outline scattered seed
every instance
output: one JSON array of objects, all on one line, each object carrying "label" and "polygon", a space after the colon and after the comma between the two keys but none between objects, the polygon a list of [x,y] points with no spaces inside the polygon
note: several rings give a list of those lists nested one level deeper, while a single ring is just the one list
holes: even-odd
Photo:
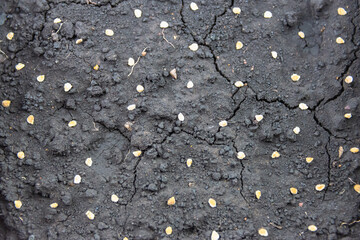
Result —
[{"label": "scattered seed", "polygon": [[144,91],[144,87],[141,85],[137,85],[136,89],[138,93],[139,92],[140,93]]},{"label": "scattered seed", "polygon": [[191,89],[192,87],[193,89],[194,85],[192,81],[190,81],[192,80],[188,81],[187,86],[187,88]]},{"label": "scattered seed", "polygon": [[193,2],[191,2],[190,7],[191,10],[195,11],[199,9],[197,4]]},{"label": "scattered seed", "polygon": [[353,77],[351,76],[347,76],[344,81],[345,81],[345,83],[349,84],[353,82]]},{"label": "scattered seed", "polygon": [[111,201],[115,203],[119,201],[119,197],[115,194],[112,194],[111,197]]},{"label": "scattered seed", "polygon": [[290,189],[291,194],[295,195],[299,192],[298,191],[296,188],[292,187]]},{"label": "scattered seed", "polygon": [[32,125],[34,124],[34,116],[33,115],[29,115],[27,118],[27,122]]},{"label": "scattered seed", "polygon": [[311,163],[313,160],[313,158],[311,157],[306,157],[306,161],[307,163]]},{"label": "scattered seed", "polygon": [[239,50],[243,48],[243,43],[241,41],[237,41],[236,45],[236,49]]},{"label": "scattered seed", "polygon": [[223,120],[219,122],[219,126],[222,127],[226,127],[227,125],[227,121],[225,120]]},{"label": "scattered seed", "polygon": [[25,66],[25,64],[21,63],[19,63],[15,66],[16,70],[20,71],[18,70],[20,70],[24,68]]},{"label": "scattered seed", "polygon": [[100,70],[99,69],[99,65],[97,64],[92,68],[96,71]]},{"label": "scattered seed", "polygon": [[142,11],[139,9],[135,9],[134,12],[134,14],[136,18],[140,18],[142,15]]},{"label": "scattered seed", "polygon": [[339,155],[338,154],[339,158],[341,158],[342,154],[343,156],[344,148],[341,146],[340,146],[338,151]]},{"label": "scattered seed", "polygon": [[138,151],[133,151],[133,155],[136,157],[139,157],[141,155],[142,151],[140,150],[136,150]]},{"label": "scattered seed", "polygon": [[175,205],[176,202],[175,197],[172,197],[168,199],[167,204],[168,205],[170,206]]},{"label": "scattered seed", "polygon": [[299,31],[298,34],[299,37],[303,39],[305,38],[305,33],[301,31]]},{"label": "scattered seed", "polygon": [[354,185],[354,189],[356,192],[360,194],[360,185],[359,184],[355,184],[357,185]]},{"label": "scattered seed", "polygon": [[106,35],[109,36],[113,36],[114,35],[114,31],[110,29],[106,29],[105,32]]},{"label": "scattered seed", "polygon": [[241,13],[241,9],[238,7],[234,7],[232,10],[234,14],[240,14]]},{"label": "scattered seed", "polygon": [[165,232],[167,235],[171,235],[172,233],[172,227],[168,226],[165,230]]},{"label": "scattered seed", "polygon": [[189,48],[190,50],[195,52],[196,51],[197,51],[199,47],[197,43],[194,43],[190,45]]},{"label": "scattered seed", "polygon": [[262,228],[258,229],[258,234],[261,236],[267,237],[268,236],[268,232],[265,228]]},{"label": "scattered seed", "polygon": [[325,184],[319,184],[315,186],[315,188],[317,191],[321,191],[325,188]]},{"label": "scattered seed", "polygon": [[95,217],[94,213],[90,212],[92,211],[88,211],[87,210],[86,215],[90,220],[93,220]]},{"label": "scattered seed", "polygon": [[272,159],[280,157],[280,153],[278,151],[274,151],[271,156],[271,158],[274,158]]},{"label": "scattered seed", "polygon": [[271,51],[271,54],[274,59],[276,59],[278,55],[279,54],[275,51]]},{"label": "scattered seed", "polygon": [[208,202],[210,206],[210,207],[215,208],[216,206],[216,202],[213,198],[209,198]]},{"label": "scattered seed", "polygon": [[300,75],[298,75],[295,73],[291,75],[291,80],[294,80],[292,81],[296,82],[300,80]]},{"label": "scattered seed", "polygon": [[177,79],[177,75],[175,67],[174,70],[173,68],[170,72],[170,75],[175,79]]},{"label": "scattered seed", "polygon": [[81,176],[79,175],[75,175],[73,182],[74,180],[74,184],[79,184],[81,181]]},{"label": "scattered seed", "polygon": [[143,50],[141,54],[143,58],[144,57],[145,57],[147,53],[145,50],[144,51]]},{"label": "scattered seed", "polygon": [[186,163],[188,167],[191,167],[193,160],[191,159],[187,159],[187,162]]},{"label": "scattered seed", "polygon": [[67,92],[71,90],[72,86],[73,85],[69,83],[65,83],[64,86],[64,91]]},{"label": "scattered seed", "polygon": [[14,33],[13,32],[9,32],[6,37],[7,37],[8,40],[12,40],[14,36]]},{"label": "scattered seed", "polygon": [[78,44],[82,43],[83,41],[83,39],[77,39],[75,43]]},{"label": "scattered seed", "polygon": [[134,111],[132,110],[136,109],[136,105],[134,104],[129,105],[127,108],[129,111]]},{"label": "scattered seed", "polygon": [[55,203],[50,204],[50,207],[54,209],[58,207],[58,203],[55,202]]},{"label": "scattered seed", "polygon": [[270,11],[266,11],[265,13],[264,11],[264,18],[268,18],[266,19],[272,18],[272,13]]},{"label": "scattered seed", "polygon": [[20,159],[24,159],[25,157],[25,155],[23,151],[21,151],[17,153],[17,157]]},{"label": "scattered seed", "polygon": [[308,108],[308,106],[304,103],[300,103],[299,106],[300,109],[303,110],[307,110]]},{"label": "scattered seed", "polygon": [[75,120],[73,120],[68,123],[68,127],[75,127],[77,125],[77,121]]},{"label": "scattered seed", "polygon": [[14,203],[16,209],[20,209],[22,206],[22,202],[19,200],[15,200]]},{"label": "scattered seed", "polygon": [[260,199],[261,195],[261,191],[259,190],[258,189],[255,193],[256,198],[259,199]]},{"label": "scattered seed", "polygon": [[37,81],[39,82],[43,82],[45,79],[45,75],[40,75],[38,76],[37,77]]},{"label": "scattered seed", "polygon": [[211,238],[211,240],[217,240],[221,237],[220,236],[216,231],[212,231]]},{"label": "scattered seed", "polygon": [[129,122],[126,122],[124,125],[124,126],[127,130],[132,131],[132,127],[133,123]]},{"label": "scattered seed", "polygon": [[358,153],[359,152],[359,148],[355,147],[352,147],[350,150],[350,152],[354,153]]},{"label": "scattered seed", "polygon": [[237,158],[240,159],[244,159],[246,156],[244,152],[241,151],[237,153]]},{"label": "scattered seed", "polygon": [[317,227],[314,225],[309,225],[308,228],[308,230],[313,232],[317,231]]},{"label": "scattered seed", "polygon": [[60,23],[63,21],[59,18],[55,18],[53,22],[54,22],[55,24]]},{"label": "scattered seed", "polygon": [[244,83],[241,81],[236,81],[234,84],[235,86],[239,88],[244,86]]},{"label": "scattered seed", "polygon": [[123,240],[130,240],[126,237],[124,237]]},{"label": "scattered seed", "polygon": [[337,37],[336,39],[336,43],[340,44],[344,44],[345,43],[344,39],[340,38],[342,37]]},{"label": "scattered seed", "polygon": [[90,167],[91,167],[93,163],[92,158],[88,158],[85,160],[85,164]]},{"label": "scattered seed", "polygon": [[2,102],[2,106],[6,108],[10,106],[11,102],[10,100],[3,100]]},{"label": "scattered seed", "polygon": [[263,120],[264,116],[263,118],[263,115],[255,115],[255,118],[257,122],[261,122],[259,121]]},{"label": "scattered seed", "polygon": [[295,134],[299,134],[300,132],[300,127],[296,126],[293,130],[293,131]]},{"label": "scattered seed", "polygon": [[128,64],[129,66],[133,66],[135,64],[135,60],[133,58],[129,58],[128,60]]},{"label": "scattered seed", "polygon": [[162,21],[160,24],[160,28],[164,29],[169,27],[169,25],[166,21]]},{"label": "scattered seed", "polygon": [[179,113],[178,116],[179,121],[183,122],[185,119],[183,114],[181,113]]},{"label": "scattered seed", "polygon": [[343,8],[338,8],[337,11],[339,15],[346,15],[347,13],[347,11]]},{"label": "scattered seed", "polygon": [[344,117],[348,119],[349,119],[353,116],[352,115],[351,113],[348,113],[344,114]]}]

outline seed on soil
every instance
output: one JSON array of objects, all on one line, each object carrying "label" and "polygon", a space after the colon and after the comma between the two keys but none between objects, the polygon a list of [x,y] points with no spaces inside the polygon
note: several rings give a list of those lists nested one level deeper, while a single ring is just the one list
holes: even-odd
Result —
[{"label": "seed on soil", "polygon": [[164,29],[169,27],[169,25],[166,21],[162,21],[160,24],[160,28]]},{"label": "seed on soil", "polygon": [[53,22],[56,24],[59,23],[61,23],[62,20],[59,18],[55,18]]},{"label": "seed on soil", "polygon": [[275,51],[271,51],[271,54],[274,59],[276,59],[278,55],[279,54]]},{"label": "seed on soil", "polygon": [[358,153],[359,152],[359,148],[355,147],[352,147],[350,150],[350,152],[354,153]]},{"label": "seed on soil", "polygon": [[126,122],[124,125],[124,126],[127,130],[132,131],[132,127],[133,123],[129,122]]},{"label": "seed on soil", "polygon": [[219,122],[219,126],[222,127],[226,127],[227,125],[227,121],[225,120],[223,120]]},{"label": "seed on soil", "polygon": [[263,120],[264,116],[263,118],[263,115],[255,115],[255,118],[257,122],[261,122],[259,121]]},{"label": "seed on soil", "polygon": [[296,188],[292,187],[290,189],[291,194],[295,195],[299,192],[298,191]]},{"label": "seed on soil", "polygon": [[90,220],[93,220],[95,217],[94,213],[90,212],[92,211],[88,211],[87,210],[86,215]]},{"label": "seed on soil", "polygon": [[261,191],[259,190],[258,189],[255,193],[256,198],[259,199],[260,199],[261,195]]},{"label": "seed on soil", "polygon": [[354,185],[354,189],[356,192],[360,194],[360,185],[359,184],[355,184],[357,185]]},{"label": "seed on soil", "polygon": [[299,37],[303,39],[305,38],[305,33],[301,31],[299,31],[298,34]]},{"label": "seed on soil", "polygon": [[20,159],[24,159],[25,157],[25,155],[23,151],[21,151],[17,153],[17,157]]},{"label": "seed on soil", "polygon": [[193,2],[191,2],[190,7],[191,10],[195,11],[199,9],[197,4]]},{"label": "seed on soil", "polygon": [[105,32],[106,35],[109,36],[113,36],[114,35],[114,31],[110,29],[106,29]]},{"label": "seed on soil", "polygon": [[85,164],[90,167],[91,167],[93,163],[92,158],[88,158],[85,160]]},{"label": "seed on soil", "polygon": [[216,207],[216,203],[215,199],[211,198],[210,197],[208,202],[211,208],[212,206],[212,208]]},{"label": "seed on soil", "polygon": [[83,41],[83,39],[77,39],[75,43],[78,44],[82,43]]},{"label": "seed on soil", "polygon": [[111,197],[111,201],[115,203],[119,201],[119,197],[115,194],[112,194]]},{"label": "seed on soil", "polygon": [[176,202],[175,197],[172,197],[168,199],[167,204],[168,205],[170,206],[175,205]]},{"label": "seed on soil", "polygon": [[321,191],[325,188],[325,184],[319,184],[315,186],[315,188],[317,191]]},{"label": "seed on soil", "polygon": [[173,68],[170,72],[170,75],[175,79],[177,79],[177,75],[175,67],[174,70]]},{"label": "seed on soil", "polygon": [[195,52],[196,51],[197,51],[199,47],[197,43],[194,43],[190,45],[189,48],[190,50]]},{"label": "seed on soil", "polygon": [[191,159],[187,159],[187,162],[186,163],[188,167],[191,167],[193,160]]},{"label": "seed on soil", "polygon": [[10,100],[3,100],[2,102],[2,106],[6,108],[10,106],[11,102]]},{"label": "seed on soil", "polygon": [[300,127],[296,126],[293,130],[293,131],[295,134],[299,134],[300,132]]},{"label": "seed on soil", "polygon": [[181,113],[179,113],[178,116],[179,121],[183,122],[185,119],[183,114]]},{"label": "seed on soil", "polygon": [[126,237],[124,237],[123,240],[130,240]]},{"label": "seed on soil", "polygon": [[347,76],[344,81],[345,81],[345,83],[349,84],[353,82],[353,77],[351,76]]},{"label": "seed on soil", "polygon": [[134,12],[134,14],[136,18],[140,18],[142,15],[142,11],[139,9],[135,9]]},{"label": "seed on soil", "polygon": [[237,158],[240,159],[244,159],[246,156],[244,152],[241,151],[237,153]]},{"label": "seed on soil", "polygon": [[37,77],[37,81],[39,82],[43,82],[45,79],[45,75],[40,75],[38,76]]},{"label": "seed on soil", "polygon": [[348,119],[349,119],[353,116],[352,115],[351,113],[348,113],[344,114],[344,117]]},{"label": "seed on soil", "polygon": [[135,64],[135,60],[133,58],[129,58],[128,60],[128,64],[129,66],[133,66]]},{"label": "seed on soil", "polygon": [[342,15],[342,16],[347,14],[347,11],[343,8],[339,8],[337,9],[338,15]]},{"label": "seed on soil", "polygon": [[243,48],[243,43],[241,41],[237,41],[236,45],[236,49],[239,50],[242,48]]},{"label": "seed on soil", "polygon": [[192,80],[188,81],[187,86],[187,88],[191,89],[192,87],[193,89],[194,85],[192,81],[190,81]]},{"label": "seed on soil", "polygon": [[77,125],[77,121],[75,120],[73,120],[68,123],[68,127],[75,127]]},{"label": "seed on soil", "polygon": [[344,39],[340,38],[342,37],[337,37],[336,39],[336,43],[340,44],[344,44],[345,43]]},{"label": "seed on soil", "polygon": [[211,240],[217,240],[221,237],[220,236],[216,231],[212,231],[211,238]]},{"label": "seed on soil", "polygon": [[27,122],[32,125],[34,124],[34,116],[33,115],[29,115],[27,118]]},{"label": "seed on soil", "polygon": [[308,228],[308,230],[313,232],[317,231],[317,227],[314,225],[309,225]]},{"label": "seed on soil", "polygon": [[308,108],[308,106],[304,103],[300,103],[299,106],[300,109],[303,110],[307,110]]},{"label": "seed on soil", "polygon": [[234,14],[240,14],[241,13],[241,9],[238,7],[234,7],[232,10]]},{"label": "seed on soil", "polygon": [[291,77],[292,81],[296,82],[300,79],[300,75],[296,74],[292,74]]},{"label": "seed on soil", "polygon": [[21,63],[19,63],[15,66],[16,70],[20,70],[24,68],[25,66],[25,64]]},{"label": "seed on soil", "polygon": [[22,206],[22,202],[19,200],[15,200],[14,202],[15,208],[20,209]]},{"label": "seed on soil", "polygon": [[172,233],[172,227],[168,226],[165,230],[165,232],[167,235],[171,235]]},{"label": "seed on soil", "polygon": [[239,88],[244,86],[244,83],[241,81],[236,81],[234,85]]},{"label": "seed on soil", "polygon": [[67,92],[71,90],[72,86],[73,85],[69,83],[65,83],[64,86],[64,91]]},{"label": "seed on soil", "polygon": [[129,105],[127,108],[129,111],[134,111],[132,110],[136,109],[136,105],[134,104]]},{"label": "seed on soil", "polygon": [[339,156],[338,154],[339,158],[341,158],[342,154],[343,156],[344,149],[341,145],[338,150]]},{"label": "seed on soil", "polygon": [[140,93],[144,91],[144,87],[141,85],[137,85],[136,89],[138,93],[139,92]]},{"label": "seed on soil", "polygon": [[266,11],[265,13],[264,11],[264,18],[268,18],[266,19],[272,18],[272,13],[270,11]]},{"label": "seed on soil", "polygon": [[138,151],[133,151],[133,155],[136,157],[139,157],[141,155],[142,151],[140,150],[136,150]]},{"label": "seed on soil", "polygon": [[97,64],[92,68],[96,71],[100,70],[99,69],[99,65]]},{"label": "seed on soil", "polygon": [[50,207],[54,209],[58,207],[58,203],[55,202],[55,203],[50,204]]},{"label": "seed on soil", "polygon": [[79,184],[81,181],[81,176],[79,175],[75,175],[73,182],[74,180],[74,184]]},{"label": "seed on soil", "polygon": [[14,33],[13,32],[9,32],[6,37],[8,40],[12,40],[14,36]]},{"label": "seed on soil", "polygon": [[307,163],[311,163],[313,160],[313,158],[311,157],[306,157],[306,161]]},{"label": "seed on soil", "polygon": [[272,159],[280,157],[280,153],[278,151],[274,151],[271,156],[271,158],[274,158]]},{"label": "seed on soil", "polygon": [[261,236],[267,237],[268,236],[268,232],[265,228],[262,228],[258,229],[258,234]]}]

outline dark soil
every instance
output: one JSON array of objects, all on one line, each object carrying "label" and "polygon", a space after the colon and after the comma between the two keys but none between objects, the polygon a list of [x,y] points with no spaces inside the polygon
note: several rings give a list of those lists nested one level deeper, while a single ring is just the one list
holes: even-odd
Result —
[{"label": "dark soil", "polygon": [[[353,147],[360,147],[360,33],[359,0],[304,0],[298,1],[276,0],[198,0],[199,11],[192,11],[188,0],[128,1],[110,0],[0,0],[0,75],[0,100],[11,100],[10,108],[0,107],[0,239],[71,239],[210,239],[212,231],[218,232],[221,239],[260,239],[258,228],[266,228],[270,239],[360,239],[360,194],[354,190],[354,184],[360,184],[360,155],[348,151]],[[146,47],[146,56],[141,57],[130,76],[129,57],[137,59]],[[162,20],[170,24],[163,32],[168,42],[164,39],[159,25]],[[293,82],[290,77],[294,72],[302,76],[298,82]],[[167,200],[174,195],[176,200],[175,206],[167,206]],[[187,47],[195,42],[200,46],[195,53]],[[208,198],[217,200],[217,208],[210,208]],[[343,16],[337,14],[338,7],[346,8],[347,14]],[[133,11],[137,8],[142,10],[142,18],[136,18]],[[74,87],[68,92],[63,91],[66,81]],[[89,210],[96,215],[92,221],[84,214]],[[234,15],[232,7],[241,7],[241,15]],[[272,11],[273,17],[269,19],[263,17],[264,11]],[[105,36],[105,29],[113,29],[114,37]],[[245,45],[240,51],[234,48],[238,40]],[[36,118],[33,125],[26,123],[30,114]],[[247,155],[242,161],[236,157],[240,150]],[[315,191],[316,184],[325,184],[325,190]],[[354,80],[350,85],[343,81],[350,74]],[[73,183],[76,174],[83,178],[80,184]],[[309,110],[301,110],[298,103],[307,103]],[[14,200],[22,201],[21,209],[15,209]],[[26,65],[19,72],[14,67],[20,62]],[[240,88],[233,86],[239,79],[246,85]],[[136,91],[138,83],[146,89],[141,94]],[[296,187],[299,194],[291,195],[289,187]],[[336,37],[343,37],[345,44],[336,44]],[[185,88],[189,79],[195,84],[192,89]],[[67,127],[70,120],[78,121],[74,128]],[[91,168],[84,163],[89,156],[93,161]],[[174,230],[170,236],[164,232],[169,225]],[[177,80],[168,73],[175,68],[177,72]],[[111,201],[112,193],[120,197],[117,203]],[[46,75],[43,82],[36,81],[37,75]],[[255,121],[255,115],[264,115],[262,122]],[[220,120],[227,120],[227,127],[219,127]],[[188,158],[194,159],[191,168],[185,164]],[[316,225],[317,231],[309,232],[308,225]],[[270,158],[275,150],[281,154],[279,158]],[[126,108],[131,104],[136,104],[136,110],[130,111]],[[6,37],[9,32],[15,32],[11,42]],[[297,135],[292,131],[297,125],[302,130]],[[141,157],[136,157],[131,153],[141,149]],[[24,160],[17,157],[19,150],[25,153]],[[261,199],[254,197],[257,190],[262,191]],[[55,202],[60,206],[52,210],[49,205]],[[278,57],[273,59],[270,51],[277,51]],[[306,34],[303,40],[298,35],[299,30]],[[306,157],[315,158],[310,164],[305,161]],[[343,115],[350,112],[353,118],[347,119]],[[54,18],[60,18],[63,22],[54,24]],[[178,121],[180,111],[186,120]],[[80,37],[84,42],[75,44]],[[123,126],[128,122],[132,128]],[[339,157],[341,147],[344,153]]]}]

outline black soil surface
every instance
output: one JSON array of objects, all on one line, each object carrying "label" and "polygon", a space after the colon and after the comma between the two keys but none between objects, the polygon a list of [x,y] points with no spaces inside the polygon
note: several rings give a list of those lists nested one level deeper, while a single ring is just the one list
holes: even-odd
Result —
[{"label": "black soil surface", "polygon": [[[360,195],[353,186],[360,183],[360,153],[351,153],[350,148],[360,147],[360,31],[359,0],[196,0],[199,10],[193,11],[188,0],[0,0],[0,100],[11,100],[10,107],[0,107],[0,239],[65,239],[69,240],[94,239],[210,239],[214,230],[223,239],[360,239]],[[133,69],[127,64],[130,57],[136,61],[141,57]],[[259,228],[267,229],[268,237],[259,236]],[[188,48],[195,42],[200,47],[195,53]],[[217,201],[215,209],[208,205],[209,197]],[[141,9],[143,15],[136,19],[133,9]],[[72,83],[72,90],[64,92],[64,83]],[[232,7],[241,7],[241,15],[233,14]],[[81,175],[81,184],[74,184],[74,175]],[[169,22],[169,27],[163,30],[159,26],[162,21]],[[176,204],[169,207],[167,200],[174,196]],[[34,115],[34,125],[26,122],[29,115]],[[85,215],[88,210],[95,214],[93,221]],[[314,190],[317,184],[325,184],[323,191]],[[272,11],[272,18],[264,18],[264,11]],[[135,88],[140,84],[146,89],[139,94]],[[114,36],[105,35],[105,29],[113,29]],[[295,72],[301,79],[295,82],[290,79]],[[233,84],[241,80],[245,85],[239,89]],[[346,15],[338,15],[339,6],[347,11]],[[15,70],[17,63],[26,64],[22,70]],[[85,164],[86,158],[92,158],[93,163],[90,167]],[[236,41],[243,42],[243,48],[236,50]],[[343,82],[348,75],[353,77],[353,83]],[[246,158],[238,159],[237,152],[245,152]],[[300,110],[299,103],[307,104],[308,110]],[[75,128],[67,125],[72,119],[77,121]],[[137,149],[142,151],[140,158],[132,155]],[[289,192],[292,186],[299,191],[294,196]],[[114,193],[120,198],[116,203],[110,199]],[[136,110],[129,111],[126,107],[136,103]],[[221,120],[227,120],[227,127],[218,126]],[[275,150],[281,154],[278,158],[270,157]],[[16,199],[22,202],[21,208],[14,207]],[[308,231],[309,225],[316,225],[317,231]],[[46,75],[43,82],[36,81],[39,75]],[[189,80],[195,85],[190,90],[186,87]],[[15,33],[11,41],[6,38],[9,32]],[[22,160],[17,155],[21,150],[26,155]],[[177,80],[169,73],[176,68]],[[179,121],[178,113],[184,114],[185,121]],[[292,132],[295,127],[301,128],[299,135]],[[165,229],[172,226],[172,234],[167,235]],[[338,36],[344,40],[343,44],[335,43]],[[299,38],[298,31],[305,32],[305,38]],[[255,120],[255,115],[264,115],[261,121]],[[350,120],[344,117],[344,113],[352,113]],[[277,58],[272,58],[271,51],[277,51]],[[190,157],[193,161],[190,168],[186,163]],[[58,208],[50,208],[51,203],[58,203]],[[311,164],[306,162],[307,157],[313,157]],[[262,191],[258,200],[255,191]],[[53,22],[60,17],[61,23]]]}]

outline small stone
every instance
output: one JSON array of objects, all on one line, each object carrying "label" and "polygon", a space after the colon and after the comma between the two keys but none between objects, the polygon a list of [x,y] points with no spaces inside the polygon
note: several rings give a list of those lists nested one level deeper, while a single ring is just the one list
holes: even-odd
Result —
[{"label": "small stone", "polygon": [[64,86],[64,91],[67,92],[71,90],[72,86],[70,83],[65,83]]},{"label": "small stone", "polygon": [[221,237],[220,236],[216,231],[212,231],[211,238],[211,240],[217,240]]},{"label": "small stone", "polygon": [[10,100],[3,100],[2,102],[2,106],[6,108],[8,108],[10,106],[11,102]]},{"label": "small stone", "polygon": [[298,191],[296,188],[292,187],[290,189],[291,194],[295,195],[299,192]]},{"label": "small stone", "polygon": [[188,167],[191,167],[193,160],[191,159],[187,159],[187,162],[186,163]]},{"label": "small stone", "polygon": [[354,189],[356,192],[360,194],[360,185],[359,184],[355,184],[357,185],[354,185]]},{"label": "small stone", "polygon": [[261,122],[259,121],[263,120],[264,116],[263,118],[263,115],[255,115],[255,118],[257,122]]},{"label": "small stone", "polygon": [[140,18],[142,15],[142,11],[139,9],[135,9],[134,12],[134,14],[136,18]]},{"label": "small stone", "polygon": [[15,200],[14,203],[16,209],[20,209],[22,206],[22,202],[19,200]]},{"label": "small stone", "polygon": [[325,184],[319,184],[315,186],[315,188],[317,191],[321,191],[325,188]]},{"label": "small stone", "polygon": [[25,155],[23,151],[21,151],[17,153],[17,157],[20,159],[24,159],[25,157]]},{"label": "small stone", "polygon": [[226,120],[223,120],[219,122],[219,126],[222,127],[226,127],[228,124]]},{"label": "small stone", "polygon": [[197,4],[193,2],[191,2],[190,7],[191,10],[195,11],[199,9]]},{"label": "small stone", "polygon": [[50,208],[53,208],[54,209],[58,207],[58,203],[55,202],[55,203],[50,204]]},{"label": "small stone", "polygon": [[196,51],[197,51],[199,47],[197,43],[194,43],[190,45],[189,48],[190,50],[195,52]]},{"label": "small stone", "polygon": [[240,152],[237,153],[237,158],[240,159],[244,159],[246,157],[245,153],[240,151]]},{"label": "small stone", "polygon": [[210,207],[215,208],[216,206],[216,201],[212,198],[211,197],[208,201],[208,202],[210,206]]},{"label": "small stone", "polygon": [[235,86],[239,88],[244,86],[244,83],[241,81],[236,81],[234,84]]},{"label": "small stone", "polygon": [[12,40],[14,36],[14,33],[13,32],[9,32],[6,37],[8,40]]},{"label": "small stone", "polygon": [[358,153],[359,152],[359,148],[355,147],[352,147],[350,150],[350,152],[354,153]]},{"label": "small stone", "polygon": [[185,119],[183,114],[181,113],[179,113],[178,116],[179,121],[183,122]]},{"label": "small stone", "polygon": [[77,125],[77,121],[73,120],[68,123],[68,127],[75,127]]},{"label": "small stone", "polygon": [[160,28],[164,29],[169,27],[169,25],[166,21],[162,21],[160,24]]},{"label": "small stone", "polygon": [[348,113],[344,114],[344,117],[348,119],[349,119],[353,116],[352,115],[351,113]]},{"label": "small stone", "polygon": [[317,231],[317,227],[314,225],[309,225],[308,228],[309,231],[313,232]]},{"label": "small stone", "polygon": [[236,49],[239,50],[242,48],[243,48],[243,43],[241,41],[237,41],[236,45]]},{"label": "small stone", "polygon": [[275,51],[271,51],[271,55],[275,60],[278,56],[278,53]]},{"label": "small stone", "polygon": [[83,39],[77,39],[75,43],[78,44],[82,43],[83,41]]},{"label": "small stone", "polygon": [[79,175],[75,175],[73,182],[74,180],[74,184],[80,184],[81,180],[81,176]]},{"label": "small stone", "polygon": [[43,82],[45,79],[45,75],[40,75],[38,76],[37,77],[37,81],[39,82]]},{"label": "small stone", "polygon": [[111,197],[111,201],[115,203],[119,201],[119,197],[115,194],[112,194]]},{"label": "small stone", "polygon": [[306,161],[307,163],[311,163],[313,160],[313,158],[311,157],[306,157]]},{"label": "small stone", "polygon": [[299,134],[300,132],[300,127],[296,126],[293,130],[293,131],[295,134]]},{"label": "small stone", "polygon": [[296,82],[299,81],[300,77],[300,75],[296,74],[292,74],[291,77],[292,81]]},{"label": "small stone", "polygon": [[144,87],[141,85],[137,85],[136,89],[138,93],[139,92],[140,93],[144,91]]},{"label": "small stone", "polygon": [[92,158],[88,158],[85,160],[85,164],[90,167],[91,167],[93,163]]},{"label": "small stone", "polygon": [[60,23],[63,21],[59,18],[55,18],[53,22],[54,22],[55,24]]},{"label": "small stone", "polygon": [[86,215],[90,220],[93,220],[95,217],[94,213],[90,212],[92,211],[88,211],[87,210]]},{"label": "small stone", "polygon": [[170,206],[175,205],[176,202],[175,197],[172,197],[168,199],[167,204],[168,205]]},{"label": "small stone", "polygon": [[136,109],[136,105],[134,104],[129,105],[127,108],[129,111],[132,111]]},{"label": "small stone", "polygon": [[280,153],[278,151],[274,151],[271,156],[271,158],[274,158],[272,159],[280,157]]},{"label": "small stone", "polygon": [[135,64],[135,60],[133,58],[129,58],[128,60],[128,64],[129,66],[133,66]]},{"label": "small stone", "polygon": [[299,31],[298,34],[299,37],[303,39],[305,38],[305,33],[301,31]]},{"label": "small stone", "polygon": [[260,199],[261,195],[261,191],[259,190],[258,189],[255,193],[256,198],[259,199]]},{"label": "small stone", "polygon": [[165,232],[167,235],[171,235],[172,233],[172,227],[168,226],[165,230]]},{"label": "small stone", "polygon": [[353,77],[351,76],[347,76],[344,81],[345,81],[345,83],[349,84],[353,82]]},{"label": "small stone", "polygon": [[21,63],[19,63],[15,66],[16,70],[20,71],[18,70],[20,70],[24,68],[25,66],[25,64]]},{"label": "small stone", "polygon": [[341,15],[342,16],[347,14],[347,11],[343,8],[338,8],[337,11],[338,15]]},{"label": "small stone", "polygon": [[105,32],[106,35],[109,36],[113,36],[114,35],[114,31],[110,29],[106,29]]},{"label": "small stone", "polygon": [[234,7],[232,10],[234,14],[240,14],[241,13],[241,9],[238,7]]},{"label": "small stone", "polygon": [[187,86],[187,88],[191,89],[192,87],[193,89],[194,85],[192,81],[190,81],[192,80],[188,81]]},{"label": "small stone", "polygon": [[177,75],[175,67],[174,70],[173,68],[170,72],[170,75],[175,79],[177,79]]},{"label": "small stone", "polygon": [[340,44],[344,44],[345,43],[344,39],[340,38],[342,37],[337,37],[336,39],[336,43]]},{"label": "small stone", "polygon": [[32,125],[34,124],[34,116],[33,115],[29,115],[27,118],[27,122]]},{"label": "small stone", "polygon": [[304,103],[300,103],[299,106],[300,109],[303,110],[307,110],[308,108],[308,106]]},{"label": "small stone", "polygon": [[268,232],[265,228],[262,228],[258,229],[258,234],[261,236],[267,237],[268,236]]},{"label": "small stone", "polygon": [[265,13],[264,11],[264,18],[268,19],[271,18],[272,18],[272,13],[270,11],[266,11]]},{"label": "small stone", "polygon": [[133,151],[133,155],[136,157],[139,157],[142,153],[142,151],[140,150],[136,150],[138,151]]}]

